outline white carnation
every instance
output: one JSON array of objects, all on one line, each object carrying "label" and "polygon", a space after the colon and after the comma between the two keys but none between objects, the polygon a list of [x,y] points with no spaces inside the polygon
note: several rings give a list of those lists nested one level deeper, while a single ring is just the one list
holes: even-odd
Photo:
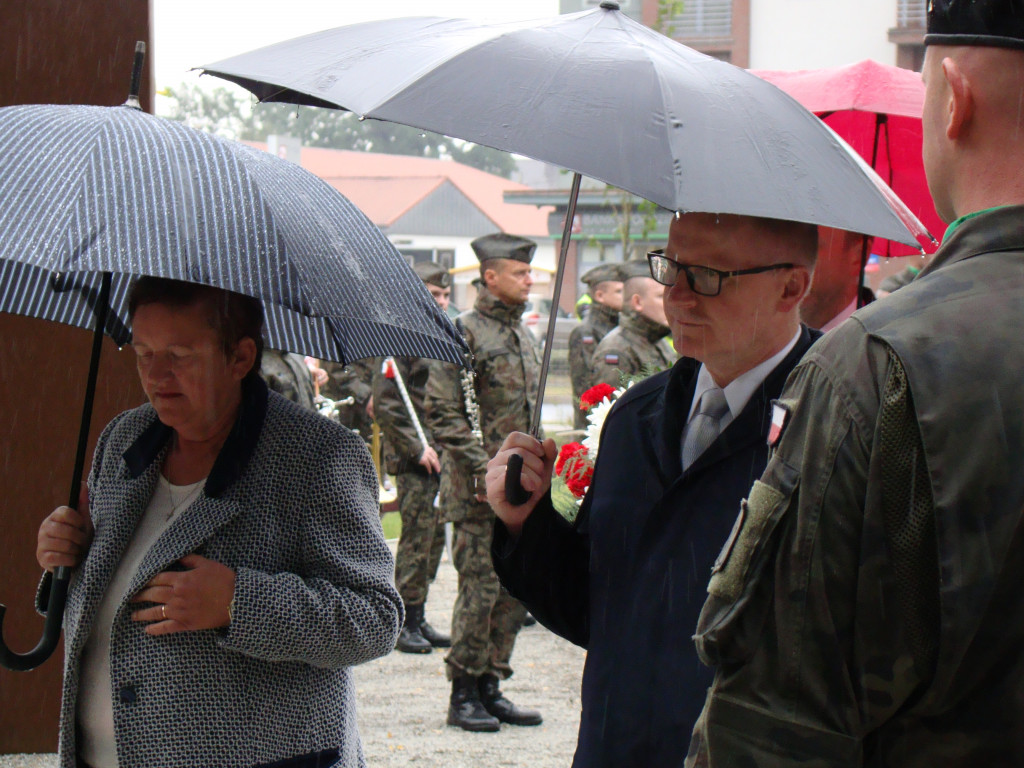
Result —
[{"label": "white carnation", "polygon": [[596,460],[601,433],[606,418],[614,403],[626,390],[632,383],[631,381],[627,386],[616,389],[610,396],[605,398],[590,409],[587,415],[588,425],[586,429],[586,438],[582,441],[588,452],[588,457],[591,461]]}]

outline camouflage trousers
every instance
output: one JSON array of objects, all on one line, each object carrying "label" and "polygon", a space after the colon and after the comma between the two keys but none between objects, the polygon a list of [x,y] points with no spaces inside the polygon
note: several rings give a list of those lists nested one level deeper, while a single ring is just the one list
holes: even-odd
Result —
[{"label": "camouflage trousers", "polygon": [[460,671],[476,676],[491,672],[503,680],[512,674],[510,660],[515,640],[526,615],[526,609],[502,587],[494,571],[490,553],[494,516],[487,504],[475,503],[466,518],[454,523],[453,561],[458,573],[458,593],[453,612],[451,651],[446,658],[448,679]]},{"label": "camouflage trousers", "polygon": [[445,544],[444,525],[440,519],[439,510],[434,506],[439,484],[439,478],[421,472],[411,471],[396,474],[396,482],[402,527],[396,553],[395,566],[396,585],[405,605],[420,605],[426,602],[430,582],[435,578]]}]

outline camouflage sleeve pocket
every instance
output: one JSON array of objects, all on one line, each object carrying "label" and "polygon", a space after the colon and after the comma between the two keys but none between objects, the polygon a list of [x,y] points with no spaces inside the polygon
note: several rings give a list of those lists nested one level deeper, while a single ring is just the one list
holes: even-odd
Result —
[{"label": "camouflage sleeve pocket", "polygon": [[741,508],[735,524],[713,567],[708,589],[709,594],[729,603],[737,600],[742,592],[751,563],[760,543],[769,536],[777,517],[777,512],[785,497],[782,492],[757,480],[754,484],[748,498],[741,501]]}]

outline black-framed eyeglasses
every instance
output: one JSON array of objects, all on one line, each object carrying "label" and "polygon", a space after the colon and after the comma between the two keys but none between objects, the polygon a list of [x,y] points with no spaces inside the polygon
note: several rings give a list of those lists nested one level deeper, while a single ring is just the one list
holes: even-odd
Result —
[{"label": "black-framed eyeglasses", "polygon": [[739,270],[723,271],[708,267],[683,264],[665,256],[662,248],[647,253],[652,278],[663,285],[671,286],[675,284],[680,272],[684,273],[689,287],[694,293],[705,296],[717,296],[720,292],[723,279],[736,276],[762,273],[782,269],[792,269],[797,265],[790,263],[781,263]]}]

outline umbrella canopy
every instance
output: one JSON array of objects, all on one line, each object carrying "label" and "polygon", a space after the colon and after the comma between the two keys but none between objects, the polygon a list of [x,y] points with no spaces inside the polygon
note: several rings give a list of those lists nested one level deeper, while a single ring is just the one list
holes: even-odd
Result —
[{"label": "umbrella canopy", "polygon": [[[342,362],[368,356],[411,355],[462,363],[466,344],[397,250],[357,208],[325,182],[297,166],[257,150],[154,117],[129,104],[119,107],[32,105],[0,108],[0,200],[0,310],[96,328],[68,506],[77,506],[103,332],[122,344],[129,342],[126,291],[133,275],[150,275],[207,284],[263,299],[267,314],[267,343],[273,347]],[[58,567],[52,583],[43,636],[36,648],[25,654],[13,653],[2,640],[4,606],[0,605],[0,665],[17,670],[30,670],[50,656],[58,640],[71,569]],[[142,62],[137,48],[134,83]]]},{"label": "umbrella canopy", "polygon": [[465,343],[396,249],[362,212],[329,185],[298,166],[236,142],[227,141],[129,107],[29,105],[0,108],[0,200],[0,310],[89,327],[94,325],[102,273],[112,273],[111,310],[104,329],[120,345],[129,341],[125,291],[133,275],[145,274],[208,284],[263,299],[268,315],[267,345],[344,363],[361,357],[398,354],[461,362]]},{"label": "umbrella canopy", "polygon": [[861,165],[855,153],[794,100],[756,76],[681,45],[621,14],[613,2],[594,10],[531,21],[495,24],[440,18],[408,18],[353,25],[298,38],[208,65],[203,70],[246,87],[262,100],[339,107],[360,115],[406,124],[535,158],[601,180],[672,210],[745,214],[822,224],[913,243],[928,238],[921,223]]},{"label": "umbrella canopy", "polygon": [[[865,60],[842,67],[795,71],[751,70],[754,74],[782,89],[823,120],[856,150],[878,173],[934,235],[941,237],[946,225],[937,215],[928,188],[921,155],[924,85],[918,72]],[[917,255],[918,250],[893,241],[875,242],[874,251],[887,256]]]}]

